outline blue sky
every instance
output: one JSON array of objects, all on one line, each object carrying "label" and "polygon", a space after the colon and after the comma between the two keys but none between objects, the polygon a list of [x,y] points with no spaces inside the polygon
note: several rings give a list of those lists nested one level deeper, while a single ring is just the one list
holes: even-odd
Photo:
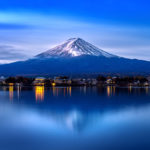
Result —
[{"label": "blue sky", "polygon": [[21,0],[14,0],[12,1],[8,0],[0,1],[0,63],[4,63],[27,59],[32,57],[37,54],[46,50],[72,37],[79,37],[84,39],[104,50],[111,53],[121,56],[131,58],[135,58],[147,60],[150,60],[150,11],[149,7],[150,3],[148,0],[128,0],[124,1],[118,0],[55,0]]}]

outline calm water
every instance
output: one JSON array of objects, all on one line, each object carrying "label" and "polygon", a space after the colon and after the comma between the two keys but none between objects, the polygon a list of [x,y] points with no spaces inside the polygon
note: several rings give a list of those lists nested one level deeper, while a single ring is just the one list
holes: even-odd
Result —
[{"label": "calm water", "polygon": [[54,150],[105,150],[114,149],[118,150],[131,149],[142,149],[140,150],[150,149],[150,88],[117,88],[113,87],[101,88],[94,87],[90,88],[83,87],[53,88],[45,88],[41,86],[26,88],[15,87],[9,86],[11,87],[0,87],[0,150]]}]

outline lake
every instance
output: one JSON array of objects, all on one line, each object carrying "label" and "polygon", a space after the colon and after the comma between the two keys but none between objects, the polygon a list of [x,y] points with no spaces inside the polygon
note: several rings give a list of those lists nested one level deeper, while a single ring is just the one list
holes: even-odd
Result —
[{"label": "lake", "polygon": [[10,86],[8,87],[0,87],[0,150],[78,150],[110,150],[139,149],[143,150],[150,149],[150,90],[148,87],[144,88],[135,88],[131,87],[127,88],[118,88],[109,86],[105,88],[97,87],[56,87],[48,88],[43,86],[29,87],[16,87]]}]

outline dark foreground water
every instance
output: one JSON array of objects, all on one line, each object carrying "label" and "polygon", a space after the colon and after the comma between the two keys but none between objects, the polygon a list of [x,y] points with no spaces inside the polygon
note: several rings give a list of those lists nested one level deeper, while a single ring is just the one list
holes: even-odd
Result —
[{"label": "dark foreground water", "polygon": [[143,150],[150,149],[150,88],[117,88],[113,87],[101,88],[94,87],[90,88],[83,87],[51,88],[45,88],[41,86],[26,88],[15,87],[9,86],[11,87],[0,87],[0,150],[107,150],[111,149],[120,150],[139,149]]}]

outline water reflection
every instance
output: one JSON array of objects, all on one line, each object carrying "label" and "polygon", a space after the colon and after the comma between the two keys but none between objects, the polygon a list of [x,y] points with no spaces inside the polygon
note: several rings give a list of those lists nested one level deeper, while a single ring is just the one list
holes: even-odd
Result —
[{"label": "water reflection", "polygon": [[[77,92],[85,96],[89,93],[97,94],[101,96],[101,95],[105,95],[109,98],[113,97],[121,90],[131,95],[136,94],[140,94],[141,92],[147,94],[145,95],[150,95],[150,92],[149,87],[136,87],[130,86],[127,88],[120,88],[113,86],[107,86],[106,88],[90,87],[78,87],[80,88],[72,87],[57,87],[53,86],[52,88],[47,88],[43,86],[35,86],[35,100],[38,101],[44,101],[45,97],[44,98],[45,93],[45,89],[48,89],[46,93],[49,95],[56,97],[63,97],[61,98],[68,97],[72,97],[70,96],[75,95],[77,89],[79,91]],[[11,86],[7,87],[1,87],[1,90],[5,91],[9,90],[9,100],[11,101],[15,99],[20,99],[20,95],[23,90],[24,92],[25,87],[17,86]]]},{"label": "water reflection", "polygon": [[[72,94],[72,87],[71,86],[69,87],[57,87],[53,86],[52,89],[53,96],[57,96],[55,97],[61,96],[65,97],[66,96],[71,96]],[[51,89],[50,88],[50,90],[51,90]]]},{"label": "water reflection", "polygon": [[35,86],[35,95],[36,101],[43,101],[44,99],[44,86]]},{"label": "water reflection", "polygon": [[71,97],[72,91],[72,87],[69,87],[69,94]]},{"label": "water reflection", "polygon": [[[13,86],[7,87],[0,87],[0,97],[1,99],[0,104],[1,110],[0,108],[0,149],[16,150],[16,145],[20,144],[19,150],[31,149],[32,148],[25,148],[22,144],[26,141],[25,145],[38,146],[32,149],[48,149],[56,150],[61,149],[70,150],[80,150],[87,149],[85,150],[114,149],[119,149],[117,146],[122,144],[121,150],[126,146],[132,145],[134,147],[139,148],[137,144],[141,144],[142,142],[150,148],[149,140],[150,130],[150,92],[149,88],[134,88],[133,86],[130,94],[128,88],[120,88],[109,86],[105,88],[91,87],[55,87],[49,88],[42,86],[37,86],[34,88],[21,87]],[[8,148],[1,147],[4,142]],[[9,102],[9,99],[13,100],[13,104]],[[35,100],[38,101],[42,101],[42,103],[36,103]],[[12,147],[12,143],[16,143]],[[57,148],[58,144],[61,147]]]},{"label": "water reflection", "polygon": [[[67,113],[69,114],[67,114],[63,117],[62,118],[64,122],[64,125],[65,123],[67,128],[72,130],[76,132],[76,131],[79,132],[80,132],[86,129],[86,127],[90,124],[88,123],[92,124],[93,120],[93,118],[90,118],[90,116],[81,112],[82,111],[77,110],[73,110],[69,112]],[[57,120],[58,122],[58,119]]]},{"label": "water reflection", "polygon": [[107,96],[109,97],[113,95],[115,95],[116,89],[116,87],[114,86],[107,86]]},{"label": "water reflection", "polygon": [[11,102],[13,99],[14,91],[14,87],[13,86],[9,86],[9,98]]},{"label": "water reflection", "polygon": [[21,87],[22,86],[17,86],[17,95],[18,99],[20,99]]},{"label": "water reflection", "polygon": [[128,87],[130,94],[132,91],[132,86],[131,85],[129,86]]},{"label": "water reflection", "polygon": [[150,93],[149,92],[149,87],[145,87],[146,94]]},{"label": "water reflection", "polygon": [[66,92],[67,90],[67,96],[71,96],[72,94],[72,87],[70,86],[71,87],[67,87]]}]

